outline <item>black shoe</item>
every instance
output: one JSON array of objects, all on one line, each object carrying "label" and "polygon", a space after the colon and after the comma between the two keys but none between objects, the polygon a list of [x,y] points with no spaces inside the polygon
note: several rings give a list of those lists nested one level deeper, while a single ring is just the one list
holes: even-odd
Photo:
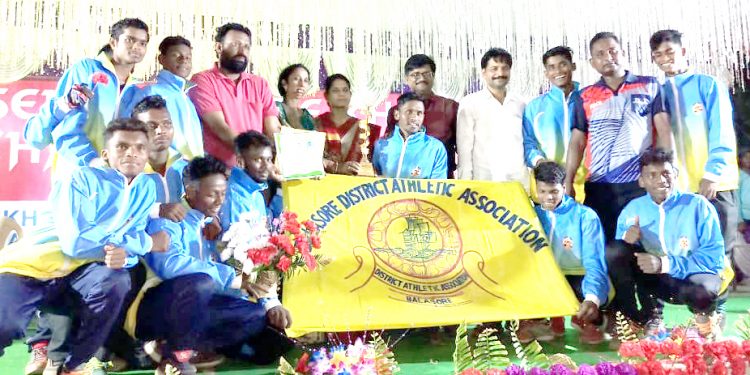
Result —
[{"label": "black shoe", "polygon": [[250,344],[255,352],[250,361],[258,365],[268,365],[277,362],[279,358],[290,350],[295,346],[294,341],[289,338],[283,333],[271,327],[267,327],[259,334],[251,339]]}]

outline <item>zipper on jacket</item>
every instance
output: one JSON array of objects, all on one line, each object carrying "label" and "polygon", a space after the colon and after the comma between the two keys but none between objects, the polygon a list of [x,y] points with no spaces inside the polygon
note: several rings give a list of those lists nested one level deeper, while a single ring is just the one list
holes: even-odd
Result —
[{"label": "zipper on jacket", "polygon": [[399,178],[404,178],[402,177],[401,176],[401,170],[403,166],[403,162],[408,141],[408,140],[412,135],[408,136],[405,140],[401,134],[399,129],[396,130],[399,132],[399,138],[400,136],[403,140],[401,151],[398,164],[397,167],[397,172],[396,177]]},{"label": "zipper on jacket", "polygon": [[661,248],[664,256],[668,254],[666,245],[665,240],[664,232],[665,224],[665,212],[664,208],[663,203],[659,205],[659,237]]},{"label": "zipper on jacket", "polygon": [[142,175],[138,174],[129,185],[126,177],[118,172],[117,173],[121,175],[124,186],[124,192],[123,197],[120,203],[120,207],[118,208],[118,212],[111,224],[108,228],[106,232],[113,232],[122,219],[126,212],[130,194],[131,186],[134,181]]}]

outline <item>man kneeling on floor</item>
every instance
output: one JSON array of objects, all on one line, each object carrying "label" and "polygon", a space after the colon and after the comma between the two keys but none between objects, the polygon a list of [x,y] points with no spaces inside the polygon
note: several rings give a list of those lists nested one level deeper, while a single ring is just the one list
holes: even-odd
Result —
[{"label": "man kneeling on floor", "polygon": [[[674,166],[672,152],[656,148],[641,155],[639,185],[647,191],[647,195],[631,200],[618,217],[616,240],[607,245],[606,258],[616,293],[612,308],[621,311],[629,319],[647,327],[647,336],[662,326],[663,301],[675,304],[685,304],[695,315],[695,324],[699,334],[705,338],[712,338],[718,333],[711,319],[714,312],[720,291],[731,279],[731,269],[725,261],[724,244],[718,216],[712,204],[701,195],[677,191],[674,186],[678,172]],[[636,287],[641,309],[636,308]]]},{"label": "man kneeling on floor", "polygon": [[91,370],[85,366],[98,348],[102,346],[118,316],[122,303],[132,283],[127,269],[137,264],[138,257],[150,251],[165,251],[170,239],[162,231],[150,236],[145,231],[149,212],[156,199],[156,180],[143,172],[148,153],[148,132],[145,123],[132,119],[120,119],[109,123],[104,135],[105,146],[100,155],[109,166],[103,168],[81,167],[60,184],[60,192],[54,204],[54,225],[43,228],[0,252],[0,356],[13,339],[21,338],[29,322],[37,308],[73,315],[79,320],[78,328],[72,332],[69,354],[60,368],[55,369],[58,374],[89,374]]},{"label": "man kneeling on floor", "polygon": [[[550,241],[556,261],[581,303],[578,312],[572,319],[573,326],[581,331],[580,338],[583,343],[592,344],[601,343],[604,339],[603,328],[604,320],[599,308],[607,301],[609,285],[604,254],[605,239],[601,223],[595,212],[566,195],[563,184],[565,177],[565,170],[553,161],[546,161],[538,164],[534,170],[537,197],[540,204],[535,206],[535,210]],[[547,341],[564,334],[564,318],[553,318],[551,328],[545,320],[530,320],[522,321],[517,334],[522,343],[534,340]]]},{"label": "man kneeling on floor", "polygon": [[[148,224],[148,232],[166,231],[172,237],[168,252],[157,254],[150,254],[145,257],[147,264],[162,281],[155,287],[152,282],[147,282],[146,287],[153,286],[146,290],[139,305],[131,308],[137,311],[135,334],[141,340],[164,340],[165,344],[161,348],[162,360],[155,374],[166,374],[167,365],[171,365],[183,375],[195,374],[197,370],[190,362],[194,352],[209,353],[248,343],[256,342],[269,324],[282,331],[291,325],[290,313],[280,305],[276,305],[267,312],[263,305],[240,298],[234,291],[245,288],[250,294],[257,294],[254,288],[243,275],[237,276],[233,267],[212,261],[208,255],[202,232],[204,225],[217,215],[224,202],[227,187],[226,166],[215,158],[209,156],[194,158],[186,167],[183,173],[186,194],[184,199],[189,208],[185,218],[179,223],[164,219],[157,219]],[[263,347],[255,346],[255,355],[270,355],[271,350],[277,356],[290,347],[264,348],[275,344],[265,341]],[[254,358],[258,361],[268,362],[267,358]]]}]

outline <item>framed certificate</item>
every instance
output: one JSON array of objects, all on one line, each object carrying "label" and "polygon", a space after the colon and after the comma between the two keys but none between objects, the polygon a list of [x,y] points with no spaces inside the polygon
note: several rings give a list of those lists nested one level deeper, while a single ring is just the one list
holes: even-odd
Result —
[{"label": "framed certificate", "polygon": [[282,130],[274,135],[275,144],[277,153],[276,160],[282,175],[286,180],[290,180],[324,176],[323,156],[325,144],[325,133],[314,131],[292,129],[288,127],[282,127]]}]

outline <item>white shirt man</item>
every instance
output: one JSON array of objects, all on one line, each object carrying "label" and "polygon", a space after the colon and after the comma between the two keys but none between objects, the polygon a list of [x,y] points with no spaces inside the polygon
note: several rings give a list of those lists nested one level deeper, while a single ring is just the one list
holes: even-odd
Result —
[{"label": "white shirt man", "polygon": [[521,183],[528,192],[529,186],[529,173],[524,161],[522,122],[526,101],[519,96],[508,92],[507,88],[513,59],[507,51],[497,48],[492,48],[481,59],[482,74],[487,86],[478,92],[468,95],[460,101],[457,122],[458,179],[481,180],[504,182],[516,181]]}]

